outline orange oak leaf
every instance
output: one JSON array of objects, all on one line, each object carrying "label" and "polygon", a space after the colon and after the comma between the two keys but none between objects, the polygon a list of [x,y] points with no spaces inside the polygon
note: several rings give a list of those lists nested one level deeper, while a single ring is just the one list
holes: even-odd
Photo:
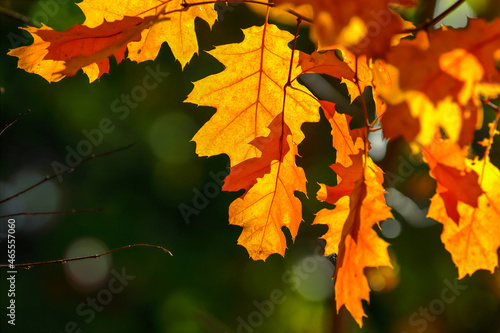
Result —
[{"label": "orange oak leaf", "polygon": [[[395,107],[401,109],[400,103],[407,103],[412,118],[419,120],[421,130],[415,139],[424,145],[429,145],[441,127],[451,139],[463,146],[469,144],[473,139],[474,132],[482,119],[482,105],[478,97],[480,94],[484,98],[492,98],[500,95],[500,73],[495,65],[500,58],[500,18],[489,23],[480,19],[470,19],[467,27],[463,29],[443,29],[430,33],[428,37],[425,32],[420,32],[414,40],[402,40],[400,44],[387,54],[387,58],[391,79],[386,81],[375,73],[375,82],[379,93],[388,104],[388,109]],[[402,120],[393,121],[393,124],[408,122],[408,113],[401,113]],[[395,110],[390,115],[398,115]]]},{"label": "orange oak leaf", "polygon": [[85,25],[91,27],[99,26],[105,20],[109,21],[120,20],[125,16],[131,16],[144,17],[164,13],[170,20],[161,22],[143,31],[140,41],[132,42],[128,47],[128,58],[134,61],[140,62],[148,60],[154,60],[157,56],[163,42],[167,42],[174,56],[181,64],[183,68],[191,59],[194,54],[198,53],[198,44],[195,29],[195,19],[198,17],[206,21],[212,27],[217,17],[217,13],[214,9],[214,4],[207,4],[191,6],[184,10],[183,3],[193,4],[206,1],[200,0],[192,0],[188,1],[178,0],[146,0],[142,1],[132,0],[85,0],[77,4],[86,16]]},{"label": "orange oak leaf", "polygon": [[401,103],[394,106],[390,106],[384,113],[383,117],[381,117],[381,121],[384,131],[384,136],[387,138],[391,138],[404,137],[408,142],[412,142],[417,137],[420,132],[420,123],[418,119],[413,117],[412,116],[406,103]]},{"label": "orange oak leaf", "polygon": [[369,301],[369,285],[364,273],[365,267],[392,266],[387,250],[388,243],[378,237],[373,228],[375,224],[392,217],[389,207],[385,204],[383,184],[383,174],[379,167],[375,165],[369,157],[365,157],[364,151],[360,150],[357,155],[351,155],[352,163],[350,167],[345,167],[337,163],[331,166],[341,180],[338,186],[328,187],[322,184],[317,196],[318,200],[325,201],[337,205],[333,210],[323,209],[317,213],[313,224],[324,224],[328,225],[328,231],[322,238],[326,240],[325,254],[338,253],[336,270],[334,274],[337,310],[344,304],[358,324],[362,327],[362,319],[365,314],[362,304],[362,300]]},{"label": "orange oak leaf", "polygon": [[[373,77],[372,71],[368,64],[368,60],[366,56],[363,55],[359,56],[356,55],[344,47],[339,47],[339,49],[342,53],[343,59],[347,64],[356,74],[356,80],[350,80],[342,79],[341,83],[345,83],[349,94],[351,99],[351,103],[360,95],[359,91],[360,89],[362,93],[366,87],[372,85]],[[359,89],[357,88],[359,83]]]},{"label": "orange oak leaf", "polygon": [[[277,0],[276,4],[291,4],[296,6],[311,5],[314,15],[314,30],[318,40],[318,50],[325,50],[335,48],[339,45],[347,47],[356,55],[365,55],[370,58],[383,56],[390,46],[394,36],[399,34],[404,30],[405,24],[401,16],[390,9],[390,4],[397,1],[383,0],[353,0],[349,1],[337,0]],[[306,11],[297,10],[302,14],[310,14]]]},{"label": "orange oak leaf", "polygon": [[276,160],[271,163],[271,172],[258,179],[256,184],[247,191],[245,195],[235,200],[229,207],[229,223],[243,227],[242,233],[238,239],[238,244],[244,246],[253,260],[265,260],[270,254],[277,253],[284,256],[286,248],[286,239],[281,228],[286,226],[295,240],[302,217],[302,209],[300,200],[293,195],[294,191],[306,192],[306,179],[303,169],[295,165],[295,156],[297,152],[297,148],[288,135],[288,143],[290,150],[285,156],[282,162]]},{"label": "orange oak leaf", "polygon": [[270,172],[271,163],[274,159],[282,163],[284,157],[288,152],[290,148],[286,139],[291,133],[289,128],[284,122],[283,113],[279,113],[269,126],[271,132],[268,137],[259,137],[253,140],[251,144],[258,148],[263,154],[259,157],[255,157],[244,161],[231,168],[230,173],[224,180],[223,190],[228,191],[237,191],[241,189],[249,190],[257,181],[258,178],[262,178],[264,175]]},{"label": "orange oak leaf", "polygon": [[[432,103],[436,104],[448,96],[452,96],[463,104],[467,102],[476,93],[475,85],[483,81],[500,83],[500,73],[495,65],[500,58],[499,52],[500,48],[500,18],[490,22],[480,19],[469,19],[468,27],[461,29],[443,29],[433,32],[427,37],[426,32],[420,32],[414,40],[402,40],[400,45],[387,54],[387,62],[399,69],[399,86],[403,92],[414,90],[423,92]],[[414,71],[415,67],[421,70]]]},{"label": "orange oak leaf", "polygon": [[[289,72],[291,77],[297,77],[301,72],[298,62],[298,51],[294,52],[293,62],[291,62],[292,50],[286,45],[294,38],[291,34],[267,23],[262,26],[243,30],[246,39],[240,43],[219,46],[208,52],[220,61],[226,68],[223,72],[208,77],[194,83],[194,88],[187,98],[186,102],[215,107],[217,111],[192,139],[197,143],[196,152],[201,156],[211,156],[223,153],[228,155],[235,174],[228,176],[230,181],[226,189],[234,189],[238,187],[248,189],[244,196],[235,200],[229,208],[229,220],[231,224],[242,226],[243,230],[237,243],[244,246],[254,260],[265,260],[270,254],[277,253],[283,255],[286,248],[286,241],[281,228],[286,225],[294,239],[302,218],[300,200],[293,195],[295,191],[306,192],[304,171],[295,165],[296,146],[305,138],[300,128],[304,122],[315,122],[319,120],[319,105],[309,92],[298,83],[294,83],[294,88],[286,87]],[[267,150],[280,152],[280,157],[272,160],[270,170],[258,171],[258,177],[245,175],[249,170],[242,172],[240,163],[251,164],[260,160],[255,166],[267,159]],[[273,131],[273,122],[281,112],[284,124]],[[256,144],[255,138],[267,137],[269,142],[259,139]],[[264,149],[260,145],[265,143],[270,145]],[[290,149],[283,157],[286,145]],[[283,142],[286,137],[287,143]]]},{"label": "orange oak leaf", "polygon": [[464,278],[467,274],[472,275],[476,270],[483,269],[493,272],[498,263],[497,251],[500,246],[500,171],[489,160],[487,156],[481,160],[465,160],[466,165],[481,176],[479,183],[483,191],[479,197],[477,207],[473,207],[463,202],[458,202],[457,210],[460,217],[458,225],[448,214],[446,208],[446,204],[441,195],[435,194],[432,199],[427,216],[443,224],[443,231],[441,235],[441,239],[446,249],[451,255],[453,261],[458,268],[459,278]]},{"label": "orange oak leaf", "polygon": [[359,90],[355,81],[355,71],[362,92],[366,86],[371,85],[373,77],[365,56],[359,57],[357,62],[354,54],[342,46],[337,46],[344,60],[340,60],[337,56],[336,51],[332,50],[323,52],[314,52],[310,55],[300,52],[300,63],[301,67],[304,72],[324,74],[340,79],[342,83],[346,84],[352,102],[355,98],[359,96]]},{"label": "orange oak leaf", "polygon": [[334,103],[320,101],[323,110],[332,127],[332,143],[337,151],[336,163],[330,167],[337,175],[337,185],[332,187],[321,184],[317,196],[318,200],[330,203],[336,206],[333,210],[323,209],[317,213],[313,224],[324,224],[328,226],[328,232],[321,237],[326,240],[325,254],[338,254],[335,276],[335,283],[337,312],[343,304],[349,310],[361,327],[364,314],[362,300],[369,300],[369,287],[364,272],[365,267],[391,266],[387,250],[388,244],[377,236],[373,228],[374,224],[392,217],[389,207],[385,204],[383,185],[383,174],[381,170],[364,152],[368,147],[362,139],[364,135],[361,129],[349,130],[350,116],[334,112]]},{"label": "orange oak leaf", "polygon": [[345,114],[337,113],[335,110],[335,104],[331,102],[320,100],[319,102],[327,120],[328,120],[332,129],[331,133],[332,137],[332,144],[336,151],[336,163],[348,167],[353,163],[350,155],[356,155],[359,153],[359,149],[364,149],[361,133],[357,130],[349,130],[349,124],[352,118],[351,116]]},{"label": "orange oak leaf", "polygon": [[437,187],[436,191],[441,197],[443,201],[448,215],[455,223],[459,224],[459,214],[457,210],[458,202],[463,202],[472,207],[477,208],[479,196],[484,192],[478,183],[478,174],[472,170],[467,170],[466,165],[466,151],[450,140],[442,140],[436,139],[431,145],[423,149],[424,158],[430,167],[430,174],[437,180]]},{"label": "orange oak leaf", "polygon": [[9,55],[19,57],[19,67],[27,71],[41,75],[49,82],[58,81],[64,77],[75,75],[79,69],[83,69],[91,82],[101,77],[104,73],[108,73],[110,67],[108,57],[114,56],[118,64],[124,59],[127,44],[134,40],[139,40],[141,32],[158,19],[154,15],[143,18],[133,17],[124,17],[121,21],[105,22],[96,28],[91,28],[78,24],[63,32],[59,32],[45,26],[39,29],[31,27],[25,29],[33,35],[35,41],[32,45],[18,48],[10,51]]},{"label": "orange oak leaf", "polygon": [[347,63],[339,59],[335,51],[331,50],[332,51],[320,52],[315,51],[310,55],[300,51],[299,59],[299,63],[304,73],[313,73],[324,74],[341,79],[345,79],[353,81],[355,74],[353,70],[349,67]]}]

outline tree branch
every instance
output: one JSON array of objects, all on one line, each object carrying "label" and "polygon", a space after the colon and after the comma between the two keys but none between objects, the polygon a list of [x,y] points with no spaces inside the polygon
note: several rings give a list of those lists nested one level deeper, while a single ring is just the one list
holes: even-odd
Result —
[{"label": "tree branch", "polygon": [[70,168],[64,170],[52,176],[46,176],[45,178],[31,186],[15,194],[0,201],[0,204],[15,198],[31,190],[44,183],[62,175],[66,173],[74,171],[74,169],[83,164],[93,159],[110,155],[130,148],[136,145],[138,143],[133,143],[126,146],[109,152],[96,155],[94,154],[88,158],[78,163],[74,166]]},{"label": "tree branch", "polygon": [[98,209],[91,208],[93,209],[89,209],[79,210],[73,209],[69,211],[48,212],[29,212],[17,213],[5,215],[0,216],[0,218],[8,218],[16,216],[25,216],[46,215],[62,215],[79,213],[92,212],[101,212],[105,209],[101,208],[96,208]]},{"label": "tree branch", "polygon": [[30,26],[37,27],[39,27],[40,26],[36,24],[27,17],[19,13],[7,8],[0,6],[0,14],[2,14],[5,16],[10,17],[14,19],[19,20]]},{"label": "tree branch", "polygon": [[4,132],[4,131],[15,123],[16,123],[19,118],[32,111],[30,110],[28,110],[23,113],[19,113],[12,121],[5,125],[1,131],[0,132],[0,137]]},{"label": "tree branch", "polygon": [[455,3],[443,12],[431,20],[426,20],[428,21],[424,22],[415,28],[413,29],[405,30],[404,33],[411,33],[413,34],[417,32],[422,30],[426,30],[426,31],[431,27],[443,19],[457,8],[463,3],[466,1],[464,0],[457,0]]},{"label": "tree branch", "polygon": [[88,259],[97,258],[122,250],[134,247],[148,247],[160,249],[172,256],[174,255],[167,249],[161,246],[154,245],[148,244],[132,244],[108,251],[100,254],[84,256],[72,258],[55,260],[38,262],[21,264],[10,265],[8,264],[0,265],[0,268],[11,268],[9,269],[18,268],[24,268],[29,269],[33,266],[45,265],[52,264],[59,264],[57,263],[63,264],[67,262]]}]

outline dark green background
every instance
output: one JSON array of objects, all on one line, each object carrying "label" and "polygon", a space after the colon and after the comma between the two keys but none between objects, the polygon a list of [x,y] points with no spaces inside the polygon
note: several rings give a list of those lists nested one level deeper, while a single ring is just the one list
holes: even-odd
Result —
[{"label": "dark green background", "polygon": [[[131,244],[146,243],[164,246],[174,253],[173,257],[152,248],[134,248],[115,253],[104,258],[86,260],[85,266],[92,276],[103,266],[108,273],[98,285],[84,289],[67,274],[67,264],[42,266],[18,271],[16,285],[16,327],[6,325],[7,285],[4,269],[0,276],[0,326],[2,332],[64,332],[66,323],[74,321],[83,332],[236,332],[239,324],[238,318],[257,318],[255,301],[262,305],[276,289],[283,293],[283,304],[273,304],[273,310],[253,332],[419,332],[424,324],[410,322],[411,314],[431,305],[457,277],[457,270],[440,240],[441,226],[430,221],[420,229],[408,224],[398,211],[393,213],[402,225],[401,235],[389,240],[397,274],[395,289],[370,294],[372,304],[364,306],[368,316],[360,330],[345,308],[337,316],[332,293],[320,300],[307,299],[282,278],[324,245],[317,240],[326,230],[326,226],[310,226],[315,212],[324,207],[314,199],[319,183],[335,184],[335,174],[327,167],[335,161],[328,124],[323,116],[320,123],[303,125],[306,138],[299,148],[298,164],[305,169],[308,180],[308,199],[302,194],[304,220],[294,244],[286,230],[289,248],[285,258],[273,254],[266,262],[253,262],[243,247],[235,244],[242,228],[228,225],[228,205],[242,193],[220,193],[186,223],[179,209],[180,204],[193,205],[194,191],[216,184],[209,174],[226,171],[227,156],[200,158],[195,155],[195,142],[188,142],[213,113],[213,109],[182,103],[193,87],[192,82],[222,70],[223,66],[203,51],[195,56],[183,72],[165,43],[155,62],[136,63],[126,60],[117,66],[112,59],[111,73],[91,84],[82,72],[74,77],[50,84],[40,77],[17,69],[17,58],[6,55],[15,35],[25,45],[30,43],[29,35],[17,29],[23,22],[0,15],[0,47],[1,125],[6,124],[20,112],[31,110],[1,136],[1,198],[14,193],[53,173],[52,162],[66,163],[67,147],[74,149],[85,137],[81,131],[96,129],[103,118],[110,118],[115,130],[104,135],[102,143],[92,147],[92,154],[104,153],[134,142],[139,143],[134,148],[88,162],[63,177],[62,183],[55,179],[0,207],[0,215],[30,211],[64,211],[74,209],[104,208],[103,212],[66,215],[16,217],[16,259],[18,263],[64,258],[69,247],[82,237],[87,244],[101,243],[105,250]],[[500,332],[500,276],[497,269],[494,275],[482,270],[459,281],[466,289],[437,316],[427,322],[426,332]],[[205,22],[197,19],[196,26],[201,50],[210,50],[216,45],[242,41],[241,29],[263,24],[263,18],[252,13],[243,5],[232,5],[211,31]],[[111,110],[113,101],[142,83],[148,67],[155,69],[157,65],[170,75],[122,120]],[[76,311],[78,305],[108,286],[112,268],[119,272],[123,269],[135,278],[102,309],[89,324]],[[424,165],[418,165],[413,172],[395,187],[422,208],[428,206],[434,183]],[[73,1],[67,1],[43,23],[62,31],[85,18]],[[379,164],[387,173],[398,174],[401,157],[407,161],[409,149],[403,141],[397,140],[388,144],[388,154]],[[318,267],[301,280],[301,288],[323,293],[321,285],[330,284],[331,264],[324,262]],[[47,1],[4,1],[0,4],[34,19],[50,12]],[[307,29],[303,29],[298,46],[301,50],[312,51]],[[340,110],[359,118],[359,99],[352,106],[340,103]],[[475,4],[480,15],[494,17],[496,4],[492,1],[485,8]],[[419,21],[426,13],[422,6],[408,17]],[[498,166],[498,136],[491,155]],[[5,264],[6,244],[3,235],[0,250]],[[332,87],[345,94],[345,88],[331,80]],[[491,122],[494,113],[488,108],[484,117]],[[6,233],[6,219],[1,219],[0,231]],[[79,254],[96,254],[99,249],[90,249]],[[486,136],[486,130],[478,131],[478,140]],[[293,32],[294,27],[280,26]]]}]

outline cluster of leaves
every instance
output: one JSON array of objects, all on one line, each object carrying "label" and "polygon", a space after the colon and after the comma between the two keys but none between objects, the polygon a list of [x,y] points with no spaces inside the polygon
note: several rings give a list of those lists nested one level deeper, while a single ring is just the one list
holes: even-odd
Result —
[{"label": "cluster of leaves", "polygon": [[[337,186],[321,185],[316,199],[336,205],[334,209],[324,209],[318,212],[313,223],[327,225],[325,255],[338,254],[334,276],[337,310],[344,304],[361,327],[364,314],[362,300],[369,301],[369,286],[363,270],[368,267],[391,266],[386,243],[377,234],[373,226],[393,216],[384,199],[383,172],[367,155],[370,148],[366,133],[377,130],[368,121],[363,91],[370,86],[376,106],[377,119],[387,138],[404,137],[411,145],[415,154],[421,153],[437,183],[436,194],[432,197],[428,216],[443,224],[441,239],[457,267],[460,279],[482,268],[493,272],[498,263],[497,250],[500,245],[500,171],[490,162],[489,155],[500,115],[500,110],[489,102],[500,95],[500,73],[496,64],[500,59],[500,18],[490,22],[480,19],[470,19],[467,27],[462,29],[415,27],[400,16],[393,8],[414,5],[413,0],[328,0],[277,0],[270,2],[251,0],[266,9],[265,24],[245,29],[243,42],[218,46],[209,53],[225,66],[224,71],[197,81],[185,102],[217,108],[216,113],[194,136],[198,156],[229,155],[231,171],[224,181],[223,190],[246,192],[229,206],[229,223],[243,227],[238,243],[246,248],[253,260],[264,260],[273,253],[284,255],[287,245],[282,228],[287,227],[294,239],[302,222],[301,203],[293,192],[306,192],[306,178],[303,169],[296,165],[297,147],[305,137],[300,127],[306,122],[319,122],[321,109],[331,125],[336,161],[331,167],[337,176]],[[74,75],[82,68],[92,82],[109,71],[109,57],[114,56],[119,64],[126,56],[137,62],[155,59],[163,42],[167,42],[183,69],[198,49],[194,26],[197,16],[212,26],[216,20],[215,1],[193,0],[85,0],[78,4],[87,20],[61,33],[46,26],[26,29],[34,38],[33,44],[11,50],[9,54],[19,58],[19,68],[40,75],[50,82]],[[356,129],[349,128],[351,116],[337,112],[332,101],[319,100],[296,80],[302,73],[317,73],[341,79],[346,85],[352,100],[359,97],[363,105],[366,126]],[[490,103],[496,112],[495,121],[490,124],[490,136],[480,143],[487,148],[484,156],[473,156],[468,147],[474,142],[474,133],[483,123],[483,106]],[[311,24],[311,39],[317,43],[317,50],[310,55],[296,50],[297,32],[301,23]],[[295,36],[268,22],[271,14],[279,11],[297,19],[297,30]]]}]

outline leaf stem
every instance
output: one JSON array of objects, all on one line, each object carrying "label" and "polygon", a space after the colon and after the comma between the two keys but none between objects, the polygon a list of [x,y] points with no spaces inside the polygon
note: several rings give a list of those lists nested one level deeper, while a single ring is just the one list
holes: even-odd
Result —
[{"label": "leaf stem", "polygon": [[[365,147],[365,158],[368,153],[368,133],[370,126],[369,122],[368,121],[368,117],[366,105],[362,90],[361,89],[359,82],[358,73],[358,57],[356,54],[355,59],[355,75],[354,79],[360,96],[365,123],[365,133],[364,131],[365,137],[364,143]],[[366,157],[365,159],[365,166],[366,164]]]}]

